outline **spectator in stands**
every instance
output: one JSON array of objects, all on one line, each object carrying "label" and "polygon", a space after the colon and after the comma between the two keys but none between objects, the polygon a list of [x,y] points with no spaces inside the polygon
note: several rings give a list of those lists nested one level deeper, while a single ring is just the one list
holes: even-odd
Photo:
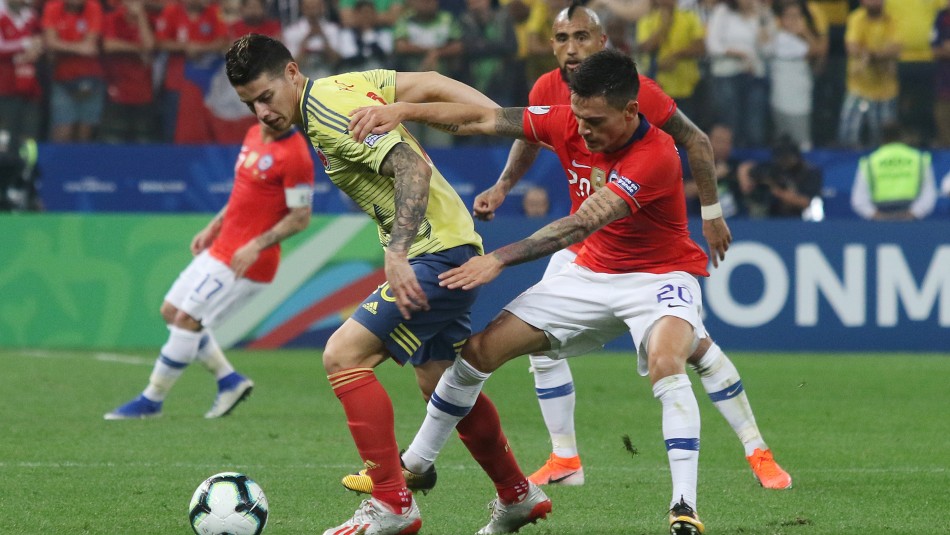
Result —
[{"label": "spectator in stands", "polygon": [[808,164],[804,159],[798,145],[786,136],[779,139],[773,147],[771,161],[752,166],[740,165],[737,174],[745,205],[750,217],[782,217],[801,218],[804,210],[809,207],[813,198],[820,197],[823,179],[821,170]]},{"label": "spectator in stands", "polygon": [[773,130],[775,137],[789,136],[804,152],[812,148],[811,125],[813,82],[811,60],[823,53],[821,37],[813,21],[807,17],[808,12],[802,10],[802,3],[797,1],[781,1],[775,6],[778,28],[770,45],[770,96]]},{"label": "spectator in stands", "polygon": [[288,49],[297,61],[302,73],[311,78],[320,78],[334,74],[340,60],[341,32],[339,25],[327,19],[324,0],[301,0],[301,18],[295,23],[284,29],[283,40]]},{"label": "spectator in stands", "polygon": [[730,126],[735,135],[737,145],[743,147],[765,145],[767,136],[768,106],[768,79],[766,75],[765,48],[770,41],[775,28],[774,20],[769,10],[758,0],[725,0],[714,9],[708,24],[706,42],[710,63],[714,109],[717,120]]},{"label": "spectator in stands", "polygon": [[157,47],[168,54],[162,97],[164,140],[179,143],[206,143],[215,141],[212,118],[204,102],[204,88],[201,82],[211,78],[219,65],[229,44],[228,27],[220,20],[218,4],[215,0],[173,0],[163,9],[156,26]]},{"label": "spectator in stands", "polygon": [[37,77],[36,65],[43,52],[43,43],[40,31],[39,19],[29,0],[6,0],[5,4],[0,1],[0,123],[3,123],[14,141],[22,139],[37,139],[40,133],[40,105],[42,90]]},{"label": "spectator in stands", "polygon": [[867,156],[860,159],[851,193],[852,208],[862,218],[870,220],[921,220],[934,211],[937,195],[936,183],[930,153],[918,150],[904,143],[902,127],[895,122],[882,126],[883,145]]},{"label": "spectator in stands", "polygon": [[52,59],[53,71],[51,87],[50,116],[50,137],[53,142],[90,141],[101,120],[104,96],[103,70],[100,61],[99,41],[103,22],[103,10],[98,0],[49,0],[44,7],[42,21],[45,49]]},{"label": "spectator in stands", "polygon": [[132,141],[143,143],[154,141],[155,129],[153,107],[152,54],[156,43],[143,0],[122,0],[121,4],[105,16],[103,31],[103,64],[107,89],[107,100],[99,137],[108,142],[118,143]]},{"label": "spectator in stands", "polygon": [[522,214],[528,217],[546,217],[550,211],[550,201],[548,193],[545,188],[535,185],[530,185],[525,191],[522,200]]},{"label": "spectator in stands", "polygon": [[694,11],[682,10],[677,5],[677,0],[655,0],[653,9],[637,22],[637,35],[639,50],[646,57],[640,60],[645,69],[645,75],[654,79],[668,95],[674,98],[679,109],[691,117],[697,111],[693,96],[700,77],[699,60],[705,53],[705,30],[699,17]]},{"label": "spectator in stands", "polygon": [[[378,24],[383,27],[392,28],[404,13],[404,0],[371,0],[374,4],[377,12]],[[357,24],[354,16],[355,5],[358,0],[338,0],[338,6],[341,24],[345,27],[353,27]]]},{"label": "spectator in stands", "polygon": [[524,34],[526,41],[525,60],[526,78],[529,84],[545,73],[558,66],[555,58],[551,53],[551,42],[550,31],[557,13],[571,4],[571,0],[530,0],[527,4],[530,10],[524,28]]},{"label": "spectator in stands", "polygon": [[945,1],[946,8],[939,13],[934,24],[932,46],[934,56],[937,62],[936,82],[935,86],[936,98],[934,113],[934,120],[937,131],[936,145],[940,147],[950,147],[950,1]]},{"label": "spectator in stands", "polygon": [[370,0],[358,0],[353,6],[353,25],[342,29],[340,49],[340,54],[343,58],[340,68],[341,71],[359,71],[383,68],[391,68],[394,46],[392,32],[389,28],[380,26],[378,22],[378,14],[374,3]]},{"label": "spectator in stands", "polygon": [[897,120],[897,105],[898,87],[897,66],[901,45],[898,39],[897,27],[891,15],[883,10],[883,0],[861,0],[862,7],[855,10],[848,18],[845,40],[848,55],[847,70],[847,94],[842,105],[838,135],[841,146],[858,148],[866,145],[862,141],[862,126],[867,128],[869,145],[879,145],[881,140],[880,131],[882,125]]},{"label": "spectator in stands", "polygon": [[[408,5],[409,10],[398,20],[394,28],[395,58],[396,69],[400,71],[435,71],[454,78],[457,62],[463,51],[461,39],[461,26],[450,13],[439,9],[439,0],[409,0]],[[407,127],[423,146],[434,147],[447,147],[453,144],[453,135],[414,123]]]},{"label": "spectator in stands", "polygon": [[516,105],[519,96],[513,92],[510,77],[513,67],[510,60],[517,53],[517,42],[514,26],[509,17],[507,10],[493,7],[491,0],[467,0],[467,9],[460,19],[465,65],[464,81],[502,106]]},{"label": "spectator in stands", "polygon": [[837,142],[837,129],[843,100],[845,93],[845,81],[847,56],[844,43],[844,35],[847,18],[850,11],[849,0],[808,0],[806,4],[818,30],[826,38],[827,52],[824,58],[814,63],[815,84],[814,89],[813,122],[813,137],[816,146],[827,146]]},{"label": "spectator in stands", "polygon": [[37,184],[39,175],[36,164],[38,151],[36,141],[31,138],[18,139],[12,135],[4,122],[0,118],[0,212],[7,211],[36,211],[42,209],[42,203],[38,193]]},{"label": "spectator in stands", "polygon": [[230,25],[229,30],[230,37],[232,41],[244,35],[255,33],[279,39],[282,35],[282,29],[279,20],[270,16],[266,10],[264,0],[240,0],[240,19]]},{"label": "spectator in stands", "polygon": [[897,39],[902,45],[898,65],[899,94],[897,108],[899,117],[904,129],[904,135],[919,139],[925,145],[931,143],[934,136],[933,113],[934,100],[935,68],[934,58],[930,45],[931,34],[937,13],[946,6],[946,0],[885,0],[884,10],[892,17],[896,25]]}]

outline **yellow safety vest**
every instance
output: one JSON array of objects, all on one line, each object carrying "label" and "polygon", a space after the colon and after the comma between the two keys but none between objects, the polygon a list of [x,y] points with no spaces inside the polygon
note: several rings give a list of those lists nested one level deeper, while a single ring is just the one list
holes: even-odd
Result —
[{"label": "yellow safety vest", "polygon": [[860,160],[860,165],[870,187],[872,202],[880,209],[905,209],[918,197],[924,178],[924,171],[930,167],[931,154],[920,151],[902,143],[891,143],[883,146]]}]

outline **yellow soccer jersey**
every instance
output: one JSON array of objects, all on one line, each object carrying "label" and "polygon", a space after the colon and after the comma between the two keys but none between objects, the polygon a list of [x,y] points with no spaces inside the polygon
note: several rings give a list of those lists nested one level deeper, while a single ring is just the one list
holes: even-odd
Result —
[{"label": "yellow soccer jersey", "polygon": [[348,114],[355,108],[394,102],[396,98],[395,72],[386,69],[342,74],[308,81],[300,106],[305,130],[332,182],[351,198],[357,205],[377,223],[381,246],[388,246],[395,215],[394,179],[378,173],[386,156],[398,143],[405,142],[432,166],[429,197],[425,218],[408,253],[409,258],[468,244],[483,250],[480,236],[475,232],[472,218],[469,211],[455,191],[432,163],[422,147],[402,125],[393,131],[378,135],[371,135],[362,143],[355,142],[348,130]]}]

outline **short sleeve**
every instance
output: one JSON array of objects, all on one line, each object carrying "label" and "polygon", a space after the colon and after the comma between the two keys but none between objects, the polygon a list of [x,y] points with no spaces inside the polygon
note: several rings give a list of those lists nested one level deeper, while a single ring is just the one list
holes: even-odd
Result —
[{"label": "short sleeve", "polygon": [[283,180],[283,184],[285,188],[291,188],[300,185],[313,185],[314,181],[314,165],[307,144],[298,133],[293,133],[298,138],[290,141],[287,146],[284,159]]}]

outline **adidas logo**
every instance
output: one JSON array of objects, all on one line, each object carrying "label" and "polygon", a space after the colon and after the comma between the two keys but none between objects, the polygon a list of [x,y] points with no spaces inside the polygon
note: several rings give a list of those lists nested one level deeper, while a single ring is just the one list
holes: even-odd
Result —
[{"label": "adidas logo", "polygon": [[364,462],[364,466],[367,471],[374,469],[379,467],[380,466],[376,463],[370,460],[365,460]]},{"label": "adidas logo", "polygon": [[365,303],[361,307],[366,310],[372,314],[377,314],[378,304],[378,303],[374,301],[375,302]]}]

